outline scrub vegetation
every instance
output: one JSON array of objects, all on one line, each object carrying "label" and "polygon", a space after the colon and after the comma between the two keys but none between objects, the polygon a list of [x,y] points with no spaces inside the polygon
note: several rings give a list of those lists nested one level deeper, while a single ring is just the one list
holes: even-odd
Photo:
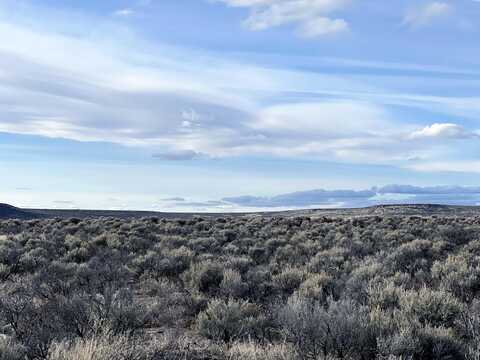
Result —
[{"label": "scrub vegetation", "polygon": [[190,360],[222,360],[399,359],[480,359],[480,218],[470,216],[385,216],[360,217],[322,216],[278,217],[248,216],[171,220],[152,218],[125,220],[109,218],[98,219],[12,220],[0,222],[0,360],[40,359],[57,360]]}]

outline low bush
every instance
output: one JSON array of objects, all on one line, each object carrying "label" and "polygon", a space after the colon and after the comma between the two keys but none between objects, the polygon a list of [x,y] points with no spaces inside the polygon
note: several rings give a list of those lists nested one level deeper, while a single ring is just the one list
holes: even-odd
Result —
[{"label": "low bush", "polygon": [[178,220],[148,218],[127,220],[111,219],[52,219],[29,221],[0,221],[0,360],[102,360],[107,359],[144,360],[392,360],[457,359],[480,360],[480,242],[478,236],[480,222],[477,216],[368,216],[364,217],[318,216],[314,212],[308,217],[270,216],[200,217]]},{"label": "low bush", "polygon": [[247,301],[239,301],[231,299],[226,301],[219,299],[215,299],[211,301],[206,309],[197,316],[197,328],[199,333],[210,339],[221,341],[227,343],[239,340],[259,337],[262,334],[265,321],[258,306]]}]

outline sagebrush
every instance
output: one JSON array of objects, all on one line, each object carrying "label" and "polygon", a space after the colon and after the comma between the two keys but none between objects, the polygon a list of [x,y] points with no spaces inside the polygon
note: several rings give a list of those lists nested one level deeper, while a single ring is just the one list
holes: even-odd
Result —
[{"label": "sagebrush", "polygon": [[193,218],[189,220],[168,220],[149,218],[139,220],[93,219],[0,221],[0,360],[35,359],[63,360],[146,359],[292,360],[301,359],[480,359],[480,222],[480,218],[439,216],[291,217],[238,216],[230,218]]}]

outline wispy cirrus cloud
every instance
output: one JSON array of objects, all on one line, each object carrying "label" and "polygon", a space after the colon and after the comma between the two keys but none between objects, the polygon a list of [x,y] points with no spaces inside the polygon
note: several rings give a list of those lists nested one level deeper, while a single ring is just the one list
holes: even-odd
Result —
[{"label": "wispy cirrus cloud", "polygon": [[345,19],[332,17],[332,14],[344,9],[350,4],[351,0],[213,0],[234,7],[240,7],[249,8],[250,14],[243,24],[251,30],[258,31],[289,24],[292,24],[298,27],[298,32],[301,36],[308,37],[316,37],[343,32],[349,30],[349,24]]},{"label": "wispy cirrus cloud", "polygon": [[176,151],[160,153],[156,153],[152,155],[155,159],[171,161],[188,161],[198,159],[207,158],[209,157],[205,155],[192,150],[184,150],[182,151]]},{"label": "wispy cirrus cloud", "polygon": [[[478,99],[397,92],[389,89],[384,83],[349,75],[274,68],[234,60],[206,52],[199,52],[140,41],[133,35],[119,43],[111,37],[81,37],[54,29],[46,30],[4,20],[0,25],[5,41],[0,42],[0,131],[82,141],[101,141],[148,148],[149,152],[164,160],[191,160],[222,157],[261,156],[295,159],[317,159],[352,163],[385,164],[401,167],[412,166],[411,159],[420,158],[432,162],[444,157],[449,146],[442,146],[442,152],[426,140],[433,137],[441,138],[456,137],[468,142],[475,140],[463,135],[475,131],[457,123],[456,118],[467,115],[473,119],[480,114]],[[393,107],[413,107],[441,112],[453,120],[438,125],[412,119],[407,123],[392,111]],[[238,6],[267,6],[279,5],[275,1],[241,2],[229,3]],[[320,0],[316,5],[326,12],[333,11],[340,5]],[[425,67],[414,67],[419,72]]]},{"label": "wispy cirrus cloud", "polygon": [[437,1],[433,1],[409,10],[405,16],[403,22],[406,25],[412,27],[421,27],[429,25],[435,22],[446,18],[453,14],[455,8],[450,4],[446,2]]},{"label": "wispy cirrus cloud", "polygon": [[445,173],[463,173],[480,174],[480,161],[473,159],[467,159],[441,160],[435,159],[431,161],[420,161],[416,163],[411,164],[408,168],[417,171],[422,172]]},{"label": "wispy cirrus cloud", "polygon": [[127,18],[139,15],[143,15],[148,12],[152,4],[152,0],[132,0],[128,7],[120,8],[115,10],[111,13],[114,17]]},{"label": "wispy cirrus cloud", "polygon": [[128,8],[123,8],[125,9],[119,9],[113,12],[112,14],[113,16],[122,17],[128,17],[134,14],[136,12],[132,9]]}]

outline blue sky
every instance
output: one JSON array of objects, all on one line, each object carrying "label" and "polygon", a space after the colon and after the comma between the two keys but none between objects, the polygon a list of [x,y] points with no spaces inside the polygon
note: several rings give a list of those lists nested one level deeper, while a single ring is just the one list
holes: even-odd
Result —
[{"label": "blue sky", "polygon": [[[247,194],[262,198],[254,204],[256,209],[274,202],[275,208],[292,207],[292,201],[282,204],[273,196],[314,189],[340,189],[361,190],[393,184],[408,184],[418,186],[463,186],[432,198],[432,192],[414,191],[421,201],[477,204],[477,198],[464,188],[480,185],[480,51],[477,45],[480,32],[480,2],[472,0],[415,1],[347,0],[29,0],[2,0],[0,10],[0,201],[27,207],[71,207],[190,211],[195,210],[245,210],[253,203],[221,201]],[[320,197],[300,206],[346,206],[359,203],[338,200],[334,191],[319,205]],[[400,201],[405,194],[378,194],[367,203]]]}]

